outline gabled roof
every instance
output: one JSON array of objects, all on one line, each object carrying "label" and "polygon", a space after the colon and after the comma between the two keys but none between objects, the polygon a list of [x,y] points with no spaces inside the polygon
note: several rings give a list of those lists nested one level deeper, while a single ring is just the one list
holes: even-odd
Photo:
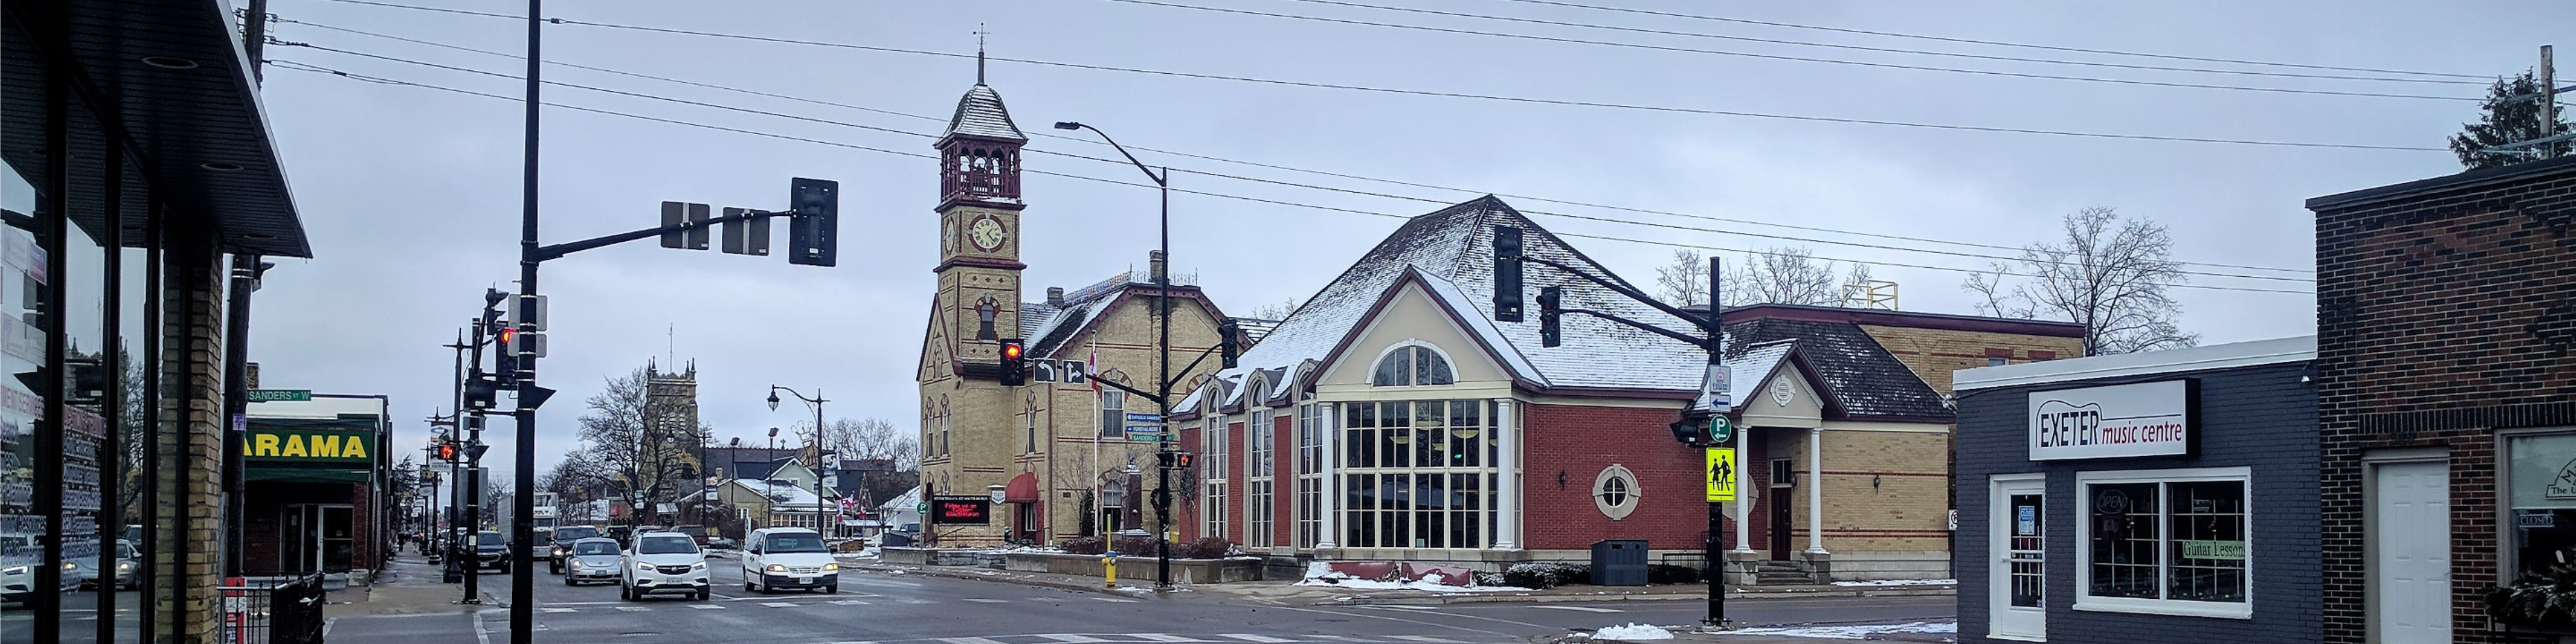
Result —
[{"label": "gabled roof", "polygon": [[1026,142],[1027,137],[1015,126],[1001,98],[991,87],[978,82],[962,97],[948,126],[941,136],[940,143],[944,144],[952,137],[962,135]]},{"label": "gabled roof", "polygon": [[[1697,389],[1705,356],[1699,348],[1606,321],[1576,315],[1564,318],[1564,346],[1540,349],[1538,316],[1532,310],[1522,322],[1492,322],[1493,270],[1492,237],[1495,226],[1516,226],[1525,229],[1524,248],[1530,256],[1580,268],[1625,285],[1624,281],[1498,199],[1487,196],[1410,219],[1300,307],[1242,356],[1239,368],[1225,373],[1236,376],[1254,369],[1276,369],[1327,358],[1409,270],[1418,272],[1462,318],[1482,318],[1504,346],[1494,347],[1498,354],[1523,356],[1535,374],[1524,386],[1555,390],[1648,390],[1684,394]],[[1565,307],[1597,310],[1668,328],[1689,328],[1685,321],[1550,268],[1531,264],[1524,276],[1528,294],[1544,286],[1566,286]]]},{"label": "gabled roof", "polygon": [[[1768,318],[1726,325],[1727,341],[1751,345],[1794,340],[1797,358],[1813,368],[1811,379],[1851,417],[1947,421],[1955,415],[1941,395],[1855,323],[1792,319]],[[1741,372],[1737,374],[1738,401],[1746,400]]]}]

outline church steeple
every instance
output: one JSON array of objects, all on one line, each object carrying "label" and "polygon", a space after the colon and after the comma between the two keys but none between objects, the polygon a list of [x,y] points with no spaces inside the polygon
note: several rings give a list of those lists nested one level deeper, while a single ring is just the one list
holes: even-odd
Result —
[{"label": "church steeple", "polygon": [[969,202],[998,207],[1016,208],[1020,206],[1020,151],[1028,138],[1015,126],[999,94],[979,80],[960,100],[950,122],[935,146],[941,153],[942,168],[941,197],[943,206]]}]

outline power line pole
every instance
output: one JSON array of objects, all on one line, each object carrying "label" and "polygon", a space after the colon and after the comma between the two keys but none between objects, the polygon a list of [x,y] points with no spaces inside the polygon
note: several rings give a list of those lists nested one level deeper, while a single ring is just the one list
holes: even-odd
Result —
[{"label": "power line pole", "polygon": [[[2546,138],[2554,133],[2558,122],[2556,106],[2556,87],[2554,78],[2553,47],[2549,45],[2542,45],[2540,49],[2540,63],[2538,69],[2540,113],[2541,135]],[[2539,153],[2542,158],[2556,158],[2558,145],[2542,145]]]},{"label": "power line pole", "polygon": [[[528,546],[534,539],[532,519],[534,502],[536,412],[543,399],[535,381],[537,355],[506,345],[501,350],[515,353],[517,373],[504,376],[516,376],[516,403],[514,407],[516,489],[509,560],[513,561],[510,644],[533,644],[533,556]],[[508,303],[516,314],[510,316],[519,340],[536,331],[539,257],[539,137],[542,0],[528,0],[523,181],[523,211],[519,295]]]}]

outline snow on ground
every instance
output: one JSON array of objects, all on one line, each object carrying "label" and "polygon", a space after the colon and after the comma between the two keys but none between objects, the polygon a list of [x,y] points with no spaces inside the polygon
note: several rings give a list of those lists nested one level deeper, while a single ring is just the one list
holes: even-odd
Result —
[{"label": "snow on ground", "polygon": [[1434,580],[1440,576],[1436,572],[1418,581],[1392,581],[1356,578],[1344,573],[1331,571],[1325,562],[1310,562],[1305,577],[1294,585],[1313,587],[1333,587],[1360,590],[1412,590],[1447,593],[1498,592],[1532,592],[1534,589],[1504,586],[1447,585]]},{"label": "snow on ground", "polygon": [[1832,583],[1836,586],[1847,587],[1883,587],[1933,585],[1948,585],[1955,586],[1958,582],[1954,579],[1901,579],[1895,580],[1839,581]]},{"label": "snow on ground", "polygon": [[1726,635],[1757,635],[1847,640],[1862,640],[1873,634],[1908,633],[1956,634],[1956,622],[1912,622],[1901,624],[1840,625],[1766,628],[1742,628],[1726,631]]},{"label": "snow on ground", "polygon": [[1668,630],[1660,627],[1630,623],[1624,625],[1604,627],[1594,632],[1591,637],[1595,640],[1627,641],[1631,642],[1674,639],[1673,634]]}]

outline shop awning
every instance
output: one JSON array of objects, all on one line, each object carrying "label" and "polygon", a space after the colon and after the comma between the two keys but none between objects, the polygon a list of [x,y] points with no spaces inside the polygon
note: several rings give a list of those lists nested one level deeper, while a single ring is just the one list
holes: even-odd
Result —
[{"label": "shop awning", "polygon": [[1024,472],[1009,480],[1006,485],[1005,492],[1005,503],[1035,503],[1039,501],[1038,483],[1033,474]]}]

